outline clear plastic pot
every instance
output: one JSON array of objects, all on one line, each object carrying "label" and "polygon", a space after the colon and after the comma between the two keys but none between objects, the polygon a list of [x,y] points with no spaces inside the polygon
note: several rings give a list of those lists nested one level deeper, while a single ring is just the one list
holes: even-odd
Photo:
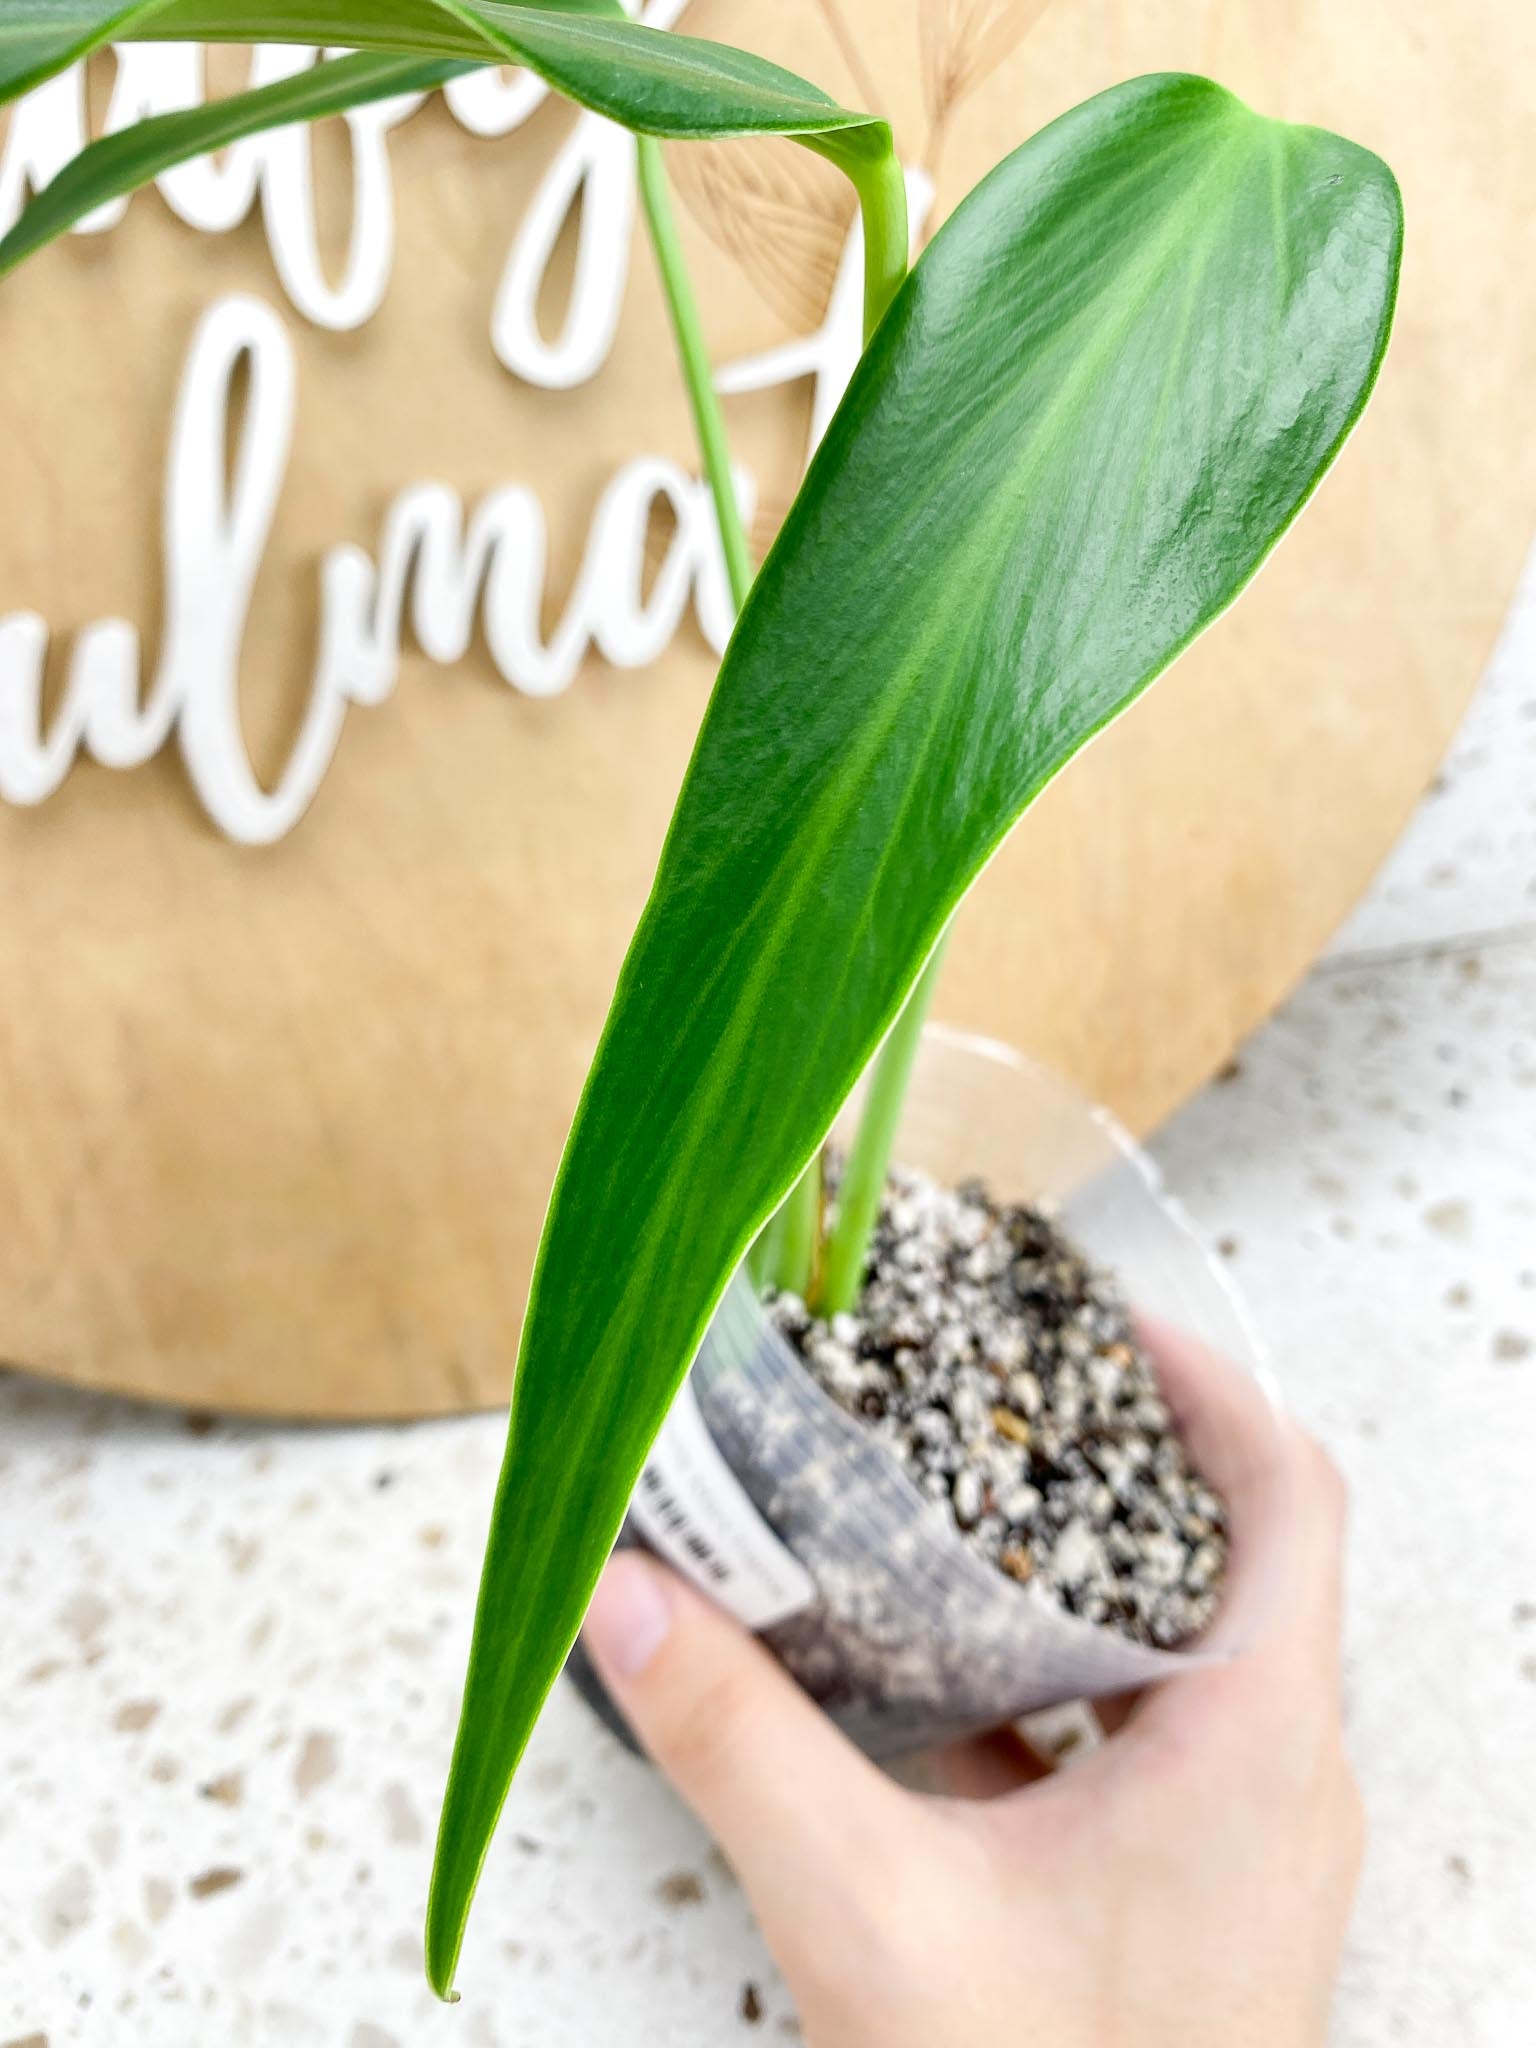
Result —
[{"label": "clear plastic pot", "polygon": [[[882,1444],[830,1401],[764,1314],[744,1273],[732,1281],[640,1484],[619,1541],[655,1549],[752,1626],[849,1736],[873,1757],[896,1758],[1067,1701],[1125,1691],[1183,1669],[1199,1652],[1156,1651],[1062,1611],[1042,1588],[1011,1581],[968,1549],[945,1514],[924,1500]],[[925,1031],[898,1134],[896,1157],[949,1186],[980,1176],[1000,1198],[1052,1203],[1069,1235],[1117,1280],[1132,1305],[1176,1324],[1256,1373],[1264,1373],[1261,1346],[1240,1298],[1136,1144],[1111,1117],[1007,1047],[935,1026]],[[618,1724],[578,1646],[570,1674],[612,1727]],[[859,1110],[857,1094],[833,1135],[847,1137]]]}]

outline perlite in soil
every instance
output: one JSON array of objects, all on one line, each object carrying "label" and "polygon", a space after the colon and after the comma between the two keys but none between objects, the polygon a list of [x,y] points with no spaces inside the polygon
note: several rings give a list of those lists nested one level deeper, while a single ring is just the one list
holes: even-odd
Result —
[{"label": "perlite in soil", "polygon": [[[974,1552],[1016,1580],[1041,1586],[1067,1611],[1150,1646],[1175,1649],[1198,1635],[1214,1615],[1227,1560],[1226,1516],[1221,1499],[1192,1467],[1114,1281],[1085,1258],[1042,1207],[998,1202],[979,1181],[946,1190],[918,1171],[897,1167],[888,1180],[857,1311],[821,1321],[793,1294],[769,1295],[766,1313],[837,1406],[866,1425]],[[829,1189],[840,1164],[829,1154]]]}]

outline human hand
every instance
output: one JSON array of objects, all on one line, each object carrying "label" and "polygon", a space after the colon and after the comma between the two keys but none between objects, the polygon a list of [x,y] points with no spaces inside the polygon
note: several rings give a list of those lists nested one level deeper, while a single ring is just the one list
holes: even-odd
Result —
[{"label": "human hand", "polygon": [[585,1646],[640,1740],[719,1842],[740,1876],[816,2048],[1319,2048],[1363,1846],[1363,1813],[1343,1744],[1339,1685],[1343,1484],[1322,1451],[1234,1369],[1172,1332],[1152,1331],[1160,1378],[1196,1460],[1230,1505],[1231,1553],[1225,1604],[1207,1643],[1231,1660],[1191,1670],[1104,1717],[1112,1738],[1067,1770],[1051,1775],[1010,1731],[935,1757],[936,1796],[898,1786],[850,1745],[759,1644],[662,1566],[632,1551],[612,1559],[586,1619]]}]

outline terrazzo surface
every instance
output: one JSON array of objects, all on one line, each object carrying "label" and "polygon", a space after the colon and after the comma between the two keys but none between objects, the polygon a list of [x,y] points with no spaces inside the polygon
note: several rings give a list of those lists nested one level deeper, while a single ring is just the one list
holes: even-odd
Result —
[{"label": "terrazzo surface", "polygon": [[[141,1410],[10,1377],[0,1380],[0,2038],[3,2048],[638,2048],[794,2039],[795,2019],[727,1869],[663,1787],[557,1690],[494,1848],[461,1969],[462,2005],[438,2008],[422,1986],[418,1935],[435,1807],[452,1731],[475,1572],[500,1444],[494,1417],[404,1428],[286,1431]],[[1291,1402],[1334,1448],[1354,1487],[1348,1707],[1375,1833],[1335,2022],[1337,2048],[1520,2048],[1536,2001],[1536,1520],[1530,1504],[1536,1409],[1536,575],[1530,577],[1448,769],[1374,890],[1304,988],[1155,1146],[1171,1183],[1230,1259],[1271,1339]]]}]

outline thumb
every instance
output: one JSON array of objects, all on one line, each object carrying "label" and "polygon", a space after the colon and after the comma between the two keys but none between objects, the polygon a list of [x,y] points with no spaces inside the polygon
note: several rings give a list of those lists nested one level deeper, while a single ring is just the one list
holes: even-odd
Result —
[{"label": "thumb", "polygon": [[908,1798],[839,1733],[761,1644],[654,1558],[630,1549],[613,1554],[595,1593],[582,1632],[587,1652],[636,1736],[728,1855],[768,1929],[777,1915],[804,1916],[810,1897],[834,1898],[868,1877],[873,1857],[891,1852]]}]

